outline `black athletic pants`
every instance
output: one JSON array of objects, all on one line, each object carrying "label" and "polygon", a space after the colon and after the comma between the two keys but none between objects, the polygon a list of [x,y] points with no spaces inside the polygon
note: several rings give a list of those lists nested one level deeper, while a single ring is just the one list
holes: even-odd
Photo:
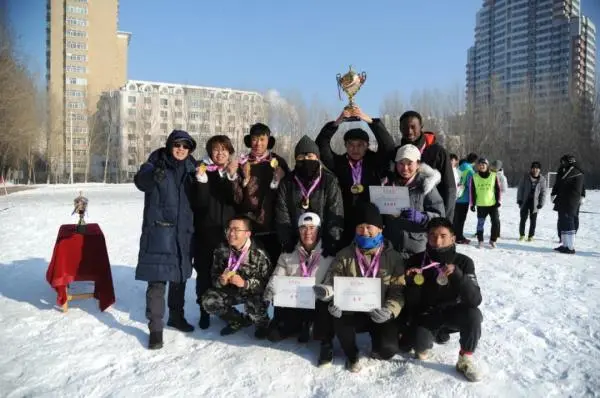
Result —
[{"label": "black athletic pants", "polygon": [[374,323],[370,318],[369,313],[349,312],[344,312],[340,318],[334,318],[334,327],[335,333],[346,356],[352,361],[358,359],[358,349],[356,345],[356,333],[367,332],[370,334],[372,343],[372,351],[377,354],[383,359],[389,359],[395,355],[399,350],[398,343],[398,336],[399,330],[397,320],[390,320],[381,324]]},{"label": "black athletic pants", "polygon": [[[167,282],[148,282],[146,294],[146,317],[149,321],[148,325],[150,332],[162,331],[164,327],[164,323],[163,319],[165,312],[165,292]],[[186,282],[181,283],[169,282],[168,293],[168,297],[169,317],[184,317],[184,303]]]},{"label": "black athletic pants", "polygon": [[529,232],[528,236],[532,238],[535,234],[537,215],[538,213],[534,207],[533,200],[529,199],[526,203],[520,210],[520,219],[519,232],[520,236],[525,236],[525,227],[528,216],[530,220]]},{"label": "black athletic pants", "polygon": [[465,239],[464,232],[464,226],[468,213],[469,207],[469,203],[456,203],[455,207],[454,218],[453,222],[457,241],[463,240]]}]

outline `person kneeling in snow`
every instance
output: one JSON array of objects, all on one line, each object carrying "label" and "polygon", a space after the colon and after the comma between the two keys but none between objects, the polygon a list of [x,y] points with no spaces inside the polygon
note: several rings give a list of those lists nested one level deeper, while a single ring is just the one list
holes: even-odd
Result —
[{"label": "person kneeling in snow", "polygon": [[[306,277],[315,277],[315,284],[321,284],[334,257],[323,257],[320,237],[321,219],[316,213],[308,212],[300,216],[298,223],[300,241],[292,253],[282,253],[265,291],[265,301],[272,302],[274,293],[275,276]],[[302,343],[308,342],[310,338],[310,327],[313,323],[313,337],[321,342],[321,348],[318,365],[323,366],[330,364],[333,358],[333,328],[332,319],[328,311],[328,303],[317,299],[314,310],[304,309],[279,307],[271,324],[268,339],[273,342],[280,341],[299,332],[298,341]]]},{"label": "person kneeling in snow", "polygon": [[403,291],[404,285],[404,262],[399,253],[394,250],[391,243],[382,237],[383,221],[378,208],[373,203],[366,203],[355,211],[357,223],[354,242],[340,251],[332,263],[323,285],[315,285],[314,290],[317,298],[325,301],[332,301],[334,277],[350,277],[379,278],[381,282],[381,307],[368,313],[358,312],[344,312],[332,302],[328,306],[330,314],[334,317],[334,330],[347,359],[346,368],[352,372],[357,372],[361,370],[356,342],[356,333],[368,331],[371,336],[373,357],[386,360],[392,358],[398,351],[398,326],[394,319],[399,315],[404,303]]},{"label": "person kneeling in snow", "polygon": [[430,350],[433,346],[434,337],[444,332],[448,341],[447,333],[460,332],[460,351],[456,369],[471,381],[478,381],[481,377],[472,359],[472,355],[475,350],[481,334],[482,313],[478,308],[482,299],[472,259],[460,253],[456,253],[455,236],[452,224],[444,218],[434,218],[429,223],[427,248],[425,252],[417,254],[407,261],[405,297],[406,301],[403,316],[409,323],[407,334],[414,348],[416,357],[422,360],[427,359]]},{"label": "person kneeling in snow", "polygon": [[[267,312],[267,306],[263,299],[264,289],[268,279],[270,270],[270,262],[269,257],[265,251],[257,246],[251,237],[251,220],[246,216],[234,216],[229,222],[226,230],[227,244],[223,244],[215,250],[212,268],[213,287],[206,291],[202,298],[202,306],[209,314],[218,316],[229,324],[219,332],[223,336],[232,334],[254,323],[256,326],[255,337],[261,339],[267,337],[269,319]],[[242,315],[234,306],[244,303],[247,315]]]}]

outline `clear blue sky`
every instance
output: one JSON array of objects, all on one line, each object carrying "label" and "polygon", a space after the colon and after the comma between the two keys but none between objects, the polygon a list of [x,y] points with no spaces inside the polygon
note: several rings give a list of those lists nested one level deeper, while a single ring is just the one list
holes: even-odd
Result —
[{"label": "clear blue sky", "polygon": [[[366,71],[369,79],[355,100],[368,112],[377,115],[381,100],[386,93],[399,89],[407,102],[413,90],[421,88],[447,88],[457,84],[464,85],[465,77],[466,49],[474,42],[475,15],[483,0],[384,0],[374,1],[306,0],[298,1],[276,0],[226,0],[210,1],[188,0],[120,0],[119,30],[133,32],[129,54],[128,78],[258,90],[276,89],[282,92],[298,89],[308,101],[315,96],[325,103],[344,105],[337,98],[335,74],[346,71],[350,63],[359,71]],[[13,24],[18,45],[33,71],[43,83],[45,68],[45,0],[9,0],[9,19]],[[600,0],[583,0],[583,12],[591,16],[600,30]]]}]

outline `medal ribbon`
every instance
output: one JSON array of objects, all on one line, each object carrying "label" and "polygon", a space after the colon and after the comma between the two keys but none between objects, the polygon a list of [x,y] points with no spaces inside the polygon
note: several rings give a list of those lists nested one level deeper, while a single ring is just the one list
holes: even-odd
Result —
[{"label": "medal ribbon", "polygon": [[242,260],[246,258],[249,251],[250,245],[250,239],[248,239],[243,248],[239,256],[236,256],[234,250],[230,248],[230,252],[228,262],[227,270],[232,272],[236,272],[241,266]]},{"label": "medal ribbon", "polygon": [[349,159],[349,164],[351,168],[352,177],[353,181],[353,185],[359,185],[361,184],[362,176],[362,159],[357,162],[356,162],[355,166]]},{"label": "medal ribbon", "polygon": [[271,160],[271,154],[268,150],[264,155],[260,156],[255,156],[251,154],[252,153],[246,155],[242,155],[239,160],[240,165],[243,165],[249,161],[255,163],[253,164],[257,164],[265,162],[270,162]]},{"label": "medal ribbon", "polygon": [[294,176],[294,179],[301,191],[302,198],[308,201],[310,196],[317,187],[321,179],[321,170],[319,170],[319,174],[318,178],[314,180],[314,181],[308,190],[306,189],[300,180],[297,176]]},{"label": "medal ribbon", "polygon": [[317,264],[319,263],[320,257],[320,253],[314,251],[310,256],[306,257],[303,249],[299,249],[299,256],[300,264],[302,271],[302,277],[308,277],[312,276]]},{"label": "medal ribbon", "polygon": [[357,248],[355,250],[357,260],[361,273],[363,277],[371,277],[375,278],[378,272],[380,265],[380,258],[384,247],[379,247],[373,256],[369,265],[365,255]]},{"label": "medal ribbon", "polygon": [[430,264],[426,265],[424,264],[428,261],[425,260],[429,258],[428,257],[426,253],[423,258],[423,259],[420,270],[421,272],[427,269],[432,268],[436,268],[438,276],[442,271],[442,268],[440,263],[438,262],[431,262]]}]

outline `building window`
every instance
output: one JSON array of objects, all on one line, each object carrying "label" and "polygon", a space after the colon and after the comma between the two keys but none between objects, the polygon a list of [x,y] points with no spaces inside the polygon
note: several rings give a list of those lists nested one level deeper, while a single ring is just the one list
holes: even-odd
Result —
[{"label": "building window", "polygon": [[200,114],[197,112],[191,112],[190,115],[190,119],[193,120],[198,120],[200,118]]},{"label": "building window", "polygon": [[145,136],[144,134],[144,141],[148,142],[151,141],[151,136],[150,134],[146,134]]},{"label": "building window", "polygon": [[66,9],[67,13],[83,14],[87,14],[88,13],[88,9],[85,7],[67,6]]},{"label": "building window", "polygon": [[87,50],[87,44],[83,42],[69,41],[71,40],[67,41],[67,45],[66,47],[70,49],[85,50]]},{"label": "building window", "polygon": [[135,132],[136,128],[136,123],[135,121],[132,121],[128,122],[128,130],[131,132]]},{"label": "building window", "polygon": [[176,119],[181,119],[183,117],[183,113],[180,111],[176,111],[174,115]]},{"label": "building window", "polygon": [[183,128],[182,124],[178,123],[176,124],[174,124],[174,129],[177,130],[182,130]]},{"label": "building window", "polygon": [[166,98],[161,98],[160,101],[160,105],[164,107],[168,106],[168,99]]},{"label": "building window", "polygon": [[136,141],[136,135],[134,134],[128,134],[128,141]]},{"label": "building window", "polygon": [[128,161],[128,166],[135,166],[136,164],[135,159],[129,158]]},{"label": "building window", "polygon": [[136,116],[136,109],[132,108],[131,108],[129,109],[128,110],[128,115],[131,116]]},{"label": "building window", "polygon": [[150,117],[152,114],[152,110],[150,109],[144,109],[143,111],[143,115],[146,117]]},{"label": "building window", "polygon": [[87,57],[86,55],[78,54],[67,53],[67,59],[71,61],[80,62],[85,62],[87,61]]},{"label": "building window", "polygon": [[67,108],[70,109],[85,109],[85,103],[81,102],[68,102],[67,104]]},{"label": "building window", "polygon": [[168,127],[167,123],[161,123],[160,125],[160,129],[164,131],[165,131],[169,128]]},{"label": "building window", "polygon": [[87,71],[86,67],[85,66],[67,65],[65,68],[66,72],[77,73],[86,73]]},{"label": "building window", "polygon": [[144,122],[144,129],[146,130],[150,130],[152,125],[151,124],[150,122]]},{"label": "building window", "polygon": [[66,90],[66,96],[71,97],[85,97],[85,91],[79,90]]},{"label": "building window", "polygon": [[176,99],[175,102],[175,106],[179,106],[178,107],[182,106],[182,100],[180,99]]},{"label": "building window", "polygon": [[71,29],[67,29],[65,33],[67,37],[74,37],[83,38],[87,37],[87,33],[86,31]]},{"label": "building window", "polygon": [[136,97],[134,96],[128,96],[128,103],[131,104],[136,104]]},{"label": "building window", "polygon": [[145,97],[144,100],[144,104],[151,104],[152,102],[152,98],[148,97]]},{"label": "building window", "polygon": [[190,124],[188,129],[189,131],[193,131],[193,132],[197,131],[197,125],[195,124]]},{"label": "building window", "polygon": [[168,116],[168,112],[165,110],[161,110],[160,113],[160,117],[164,119],[166,119]]},{"label": "building window", "polygon": [[66,18],[66,24],[71,25],[80,26],[84,26],[82,27],[88,26],[88,21],[84,19],[75,18],[71,17],[67,17],[69,18]]}]

